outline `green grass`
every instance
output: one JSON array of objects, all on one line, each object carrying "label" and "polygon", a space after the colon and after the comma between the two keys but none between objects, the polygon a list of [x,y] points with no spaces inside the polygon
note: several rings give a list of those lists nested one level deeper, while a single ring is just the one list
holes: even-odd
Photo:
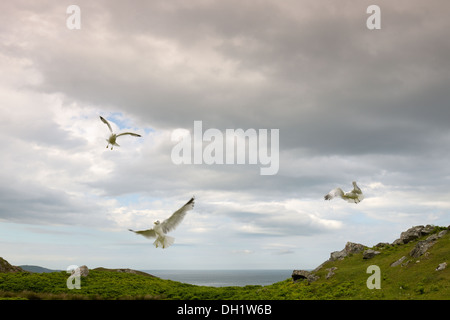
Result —
[{"label": "green grass", "polygon": [[[197,286],[158,278],[126,273],[113,272],[106,270],[90,270],[89,277],[81,277],[81,289],[69,290],[66,286],[68,274],[64,272],[42,273],[10,273],[0,274],[0,299],[118,299],[135,299],[230,300],[250,300],[337,299],[450,299],[450,266],[442,271],[435,271],[438,264],[445,261],[450,265],[450,233],[448,233],[429,249],[428,254],[416,259],[410,258],[409,253],[418,241],[425,238],[418,239],[405,245],[391,246],[379,250],[380,254],[369,260],[364,260],[361,253],[351,255],[340,261],[327,261],[316,274],[321,278],[309,284],[306,280],[295,283],[290,278],[283,281],[266,286],[224,287],[215,287]],[[378,265],[381,271],[381,289],[368,289],[366,285],[367,278],[372,275],[365,272],[370,265]],[[391,263],[406,255],[405,262],[410,261],[406,266],[390,267]],[[327,268],[337,267],[332,278],[326,280]],[[435,228],[437,232],[444,228]]]}]

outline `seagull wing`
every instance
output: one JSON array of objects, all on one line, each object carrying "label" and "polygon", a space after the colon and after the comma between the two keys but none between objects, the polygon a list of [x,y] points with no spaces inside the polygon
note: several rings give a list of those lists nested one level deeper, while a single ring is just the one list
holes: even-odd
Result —
[{"label": "seagull wing", "polygon": [[357,195],[353,193],[349,192],[350,193],[346,193],[342,196],[342,200],[343,199],[350,203],[359,203],[360,201]]},{"label": "seagull wing", "polygon": [[192,197],[186,204],[176,211],[167,219],[162,222],[161,225],[163,232],[166,233],[174,229],[180,224],[187,212],[188,211],[193,209],[194,205],[194,197]]},{"label": "seagull wing", "polygon": [[364,198],[364,196],[361,191],[357,192],[356,193],[354,189],[352,192],[345,193],[342,197],[345,200],[350,203],[357,203],[361,202]]},{"label": "seagull wing", "polygon": [[360,188],[358,187],[356,183],[354,183],[354,188],[352,192],[356,193],[357,194],[362,194],[362,192]]},{"label": "seagull wing", "polygon": [[125,133],[121,133],[116,136],[117,137],[124,135],[130,135],[138,137],[141,137],[141,135],[135,133],[127,132],[123,132]]},{"label": "seagull wing", "polygon": [[[351,202],[357,203],[358,203],[364,199],[364,196],[361,189],[357,186],[356,182],[353,182],[354,188],[351,192],[352,196],[353,194],[354,200]],[[348,201],[350,202],[351,201],[347,200]]]},{"label": "seagull wing", "polygon": [[155,233],[154,229],[143,230],[141,231],[136,231],[129,229],[129,231],[131,231],[137,234],[139,234],[147,238],[156,238],[156,231]]},{"label": "seagull wing", "polygon": [[111,126],[108,121],[101,116],[100,117],[101,121],[105,123],[108,127],[111,132],[112,134],[113,132]]},{"label": "seagull wing", "polygon": [[340,188],[336,188],[332,190],[327,194],[324,197],[325,200],[330,200],[337,196],[342,197],[344,194],[343,190]]}]

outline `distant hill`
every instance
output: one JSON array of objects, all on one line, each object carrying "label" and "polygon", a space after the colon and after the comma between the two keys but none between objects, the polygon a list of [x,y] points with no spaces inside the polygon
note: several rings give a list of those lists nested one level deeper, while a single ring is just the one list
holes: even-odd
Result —
[{"label": "distant hill", "polygon": [[19,267],[26,271],[34,273],[45,273],[58,272],[62,270],[54,270],[38,266],[32,265],[20,265]]},{"label": "distant hill", "polygon": [[102,267],[99,267],[92,270],[102,271],[113,272],[125,273],[134,274],[150,277],[156,277],[148,273],[141,271],[131,269],[127,268],[122,268],[110,269]]}]

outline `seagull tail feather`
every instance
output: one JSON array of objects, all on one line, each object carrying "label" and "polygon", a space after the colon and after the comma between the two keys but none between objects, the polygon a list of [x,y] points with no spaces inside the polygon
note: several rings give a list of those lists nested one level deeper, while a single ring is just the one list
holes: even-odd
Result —
[{"label": "seagull tail feather", "polygon": [[163,249],[167,248],[173,244],[175,239],[172,237],[165,235],[167,236],[158,236],[156,240],[155,240],[153,244],[154,244],[156,248],[160,247]]}]

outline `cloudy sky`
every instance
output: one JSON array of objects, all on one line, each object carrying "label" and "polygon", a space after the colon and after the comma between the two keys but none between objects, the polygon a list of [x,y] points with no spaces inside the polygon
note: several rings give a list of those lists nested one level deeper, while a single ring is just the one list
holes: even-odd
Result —
[{"label": "cloudy sky", "polygon": [[[342,249],[348,240],[369,245],[396,240],[401,232],[416,224],[450,225],[450,43],[448,39],[450,3],[446,0],[388,0],[229,1],[209,0],[171,1],[19,1],[0,3],[0,166],[0,255],[14,265],[30,264],[65,270],[71,264],[142,269],[309,269],[328,259],[330,252]],[[276,175],[260,175],[260,164],[174,164],[170,155],[177,142],[172,140],[172,132],[193,132],[194,121],[201,121],[204,129],[279,129],[279,170]],[[172,234],[176,244],[165,250],[155,248],[151,241],[126,230],[149,228],[156,219],[165,219],[195,194],[196,206]],[[367,197],[357,205],[338,200],[324,201],[323,196],[336,186],[349,190],[355,179]],[[109,132],[98,116],[109,118],[115,132],[130,131],[142,134],[141,138],[126,136],[118,138],[120,147],[105,149]],[[374,4],[381,8],[381,30],[367,29],[367,6]],[[68,29],[66,8],[74,3],[81,9],[81,29]]]}]

